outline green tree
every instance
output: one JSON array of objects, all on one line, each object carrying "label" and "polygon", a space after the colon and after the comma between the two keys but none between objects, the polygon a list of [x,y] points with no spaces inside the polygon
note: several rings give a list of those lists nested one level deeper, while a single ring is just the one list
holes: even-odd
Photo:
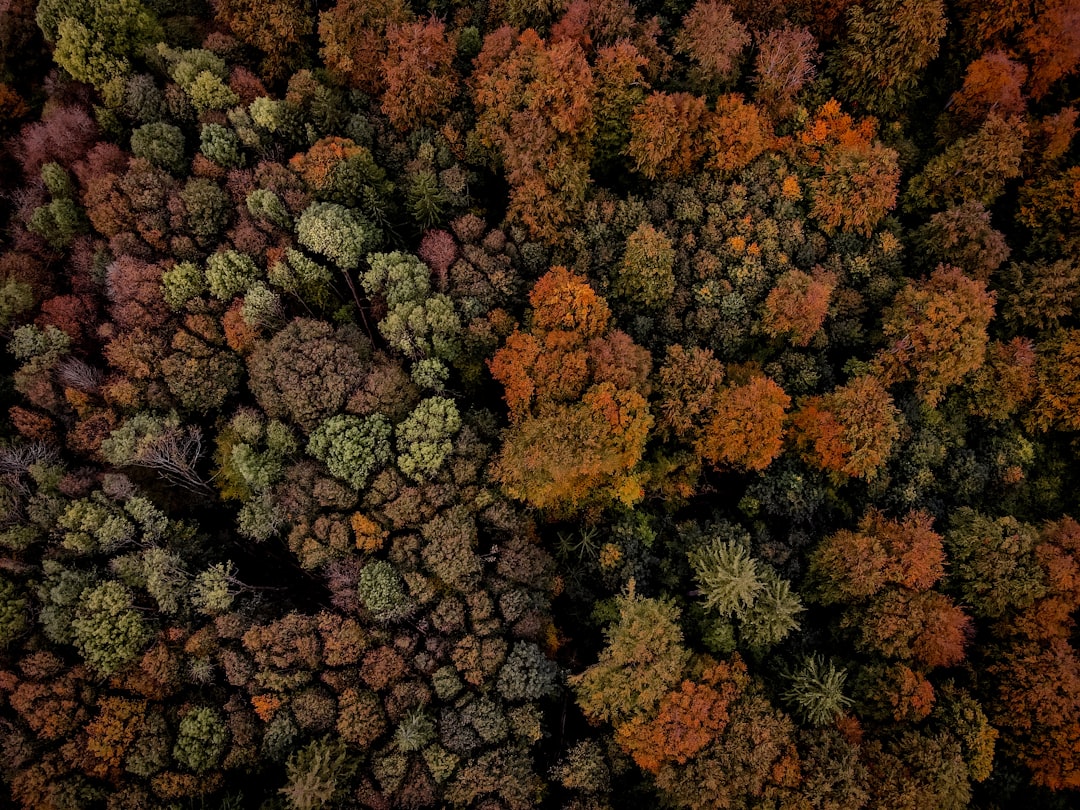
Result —
[{"label": "green tree", "polygon": [[806,658],[800,668],[790,676],[791,683],[789,688],[784,694],[784,698],[793,705],[804,721],[812,725],[825,725],[835,720],[853,701],[843,694],[843,689],[846,679],[846,670],[836,667],[832,661],[826,662],[822,656],[814,655]]},{"label": "green tree", "polygon": [[135,609],[131,592],[119,582],[108,580],[81,593],[71,626],[75,645],[89,665],[102,675],[111,675],[133,661],[150,638],[151,632],[141,613]]},{"label": "green tree", "polygon": [[690,653],[683,645],[683,635],[678,623],[679,611],[670,601],[644,598],[631,594],[617,598],[618,617],[605,632],[606,643],[597,662],[578,675],[571,676],[570,682],[576,693],[578,704],[590,720],[618,724],[636,715],[648,715],[655,711],[663,697],[681,681],[690,659]]},{"label": "green tree", "polygon": [[454,400],[443,397],[431,397],[421,401],[408,417],[396,427],[398,456],[397,463],[402,472],[411,478],[422,483],[438,472],[452,451],[452,440],[460,428],[461,420]]},{"label": "green tree", "polygon": [[204,773],[214,768],[219,764],[228,744],[229,734],[225,721],[217,710],[208,706],[192,707],[181,719],[173,751],[173,756],[181,766],[197,773]]},{"label": "green tree", "polygon": [[342,414],[327,419],[312,433],[308,445],[308,453],[326,464],[331,473],[347,482],[358,490],[364,489],[372,476],[393,459],[390,443],[391,426],[386,417],[379,414],[363,417]]},{"label": "green tree", "polygon": [[184,170],[187,164],[185,152],[185,139],[181,129],[171,124],[160,121],[145,124],[133,130],[130,141],[131,152],[137,157],[147,159],[156,166],[178,174]]},{"label": "green tree", "polygon": [[358,212],[334,203],[317,202],[309,206],[301,215],[297,222],[297,239],[301,245],[330,260],[343,270],[355,270],[364,256],[376,245],[381,238],[377,228]]}]

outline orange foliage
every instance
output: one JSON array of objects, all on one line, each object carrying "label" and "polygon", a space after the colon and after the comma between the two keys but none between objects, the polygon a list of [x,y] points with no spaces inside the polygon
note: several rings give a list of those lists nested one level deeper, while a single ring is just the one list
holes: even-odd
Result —
[{"label": "orange foliage", "polygon": [[355,535],[356,547],[365,553],[370,553],[381,550],[389,534],[376,522],[362,513],[358,512],[353,514],[350,523]]},{"label": "orange foliage", "polygon": [[1033,426],[1041,430],[1057,429],[1071,431],[1080,430],[1080,330],[1070,329],[1063,331],[1053,339],[1040,346],[1037,365],[1038,375],[1038,393],[1035,405],[1028,417]]},{"label": "orange foliage", "polygon": [[782,447],[786,412],[791,403],[790,398],[777,383],[765,376],[755,376],[746,384],[725,389],[710,420],[697,443],[696,449],[703,458],[716,465],[729,465],[749,470],[763,470],[778,456]]},{"label": "orange foliage", "polygon": [[517,35],[506,25],[485,37],[483,49],[476,59],[470,83],[477,112],[476,134],[481,144],[494,150],[504,166],[511,188],[509,217],[525,224],[532,235],[554,242],[561,238],[563,228],[584,203],[595,124],[593,112],[594,82],[591,69],[579,45],[571,39],[547,45],[532,28]]},{"label": "orange foliage", "polygon": [[793,419],[795,441],[806,460],[824,470],[865,479],[873,478],[887,459],[899,435],[899,413],[882,381],[874,375],[861,375],[826,395],[812,397],[803,403]]},{"label": "orange foliage", "polygon": [[1075,73],[1080,66],[1080,6],[1073,0],[1045,0],[1031,5],[1031,19],[1019,37],[1020,43],[1030,59],[1032,68],[1028,87],[1030,95],[1036,100],[1042,99],[1058,81]]},{"label": "orange foliage", "polygon": [[943,575],[945,558],[942,537],[932,530],[933,518],[926,513],[913,511],[900,520],[887,519],[879,510],[871,509],[861,519],[857,531],[841,530],[823,539],[811,557],[811,570],[821,601],[826,603],[854,601],[869,598],[890,583],[919,591],[930,589]]},{"label": "orange foliage", "polygon": [[262,72],[267,78],[276,79],[288,75],[302,59],[307,41],[313,29],[313,18],[303,0],[218,0],[214,3],[218,19],[229,27],[238,40],[263,52]]},{"label": "orange foliage", "polygon": [[676,41],[676,50],[689,56],[706,82],[725,81],[734,77],[742,51],[750,44],[750,36],[746,27],[733,16],[731,7],[716,0],[698,0],[684,17]]},{"label": "orange foliage", "polygon": [[989,345],[986,362],[982,368],[975,372],[966,390],[970,398],[969,411],[979,417],[992,420],[1006,420],[1034,398],[1037,381],[1036,370],[1036,357],[1033,344],[1028,338],[1015,337],[1007,343],[993,342]]},{"label": "orange foliage", "polygon": [[676,343],[668,348],[666,361],[659,372],[659,425],[671,431],[681,440],[694,440],[700,433],[699,427],[707,416],[717,408],[723,389],[724,368],[709,349],[693,347],[688,350]]},{"label": "orange foliage", "polygon": [[718,97],[714,111],[705,116],[704,137],[707,148],[706,169],[720,172],[737,170],[745,167],[770,147],[773,139],[772,129],[767,119],[755,104],[746,104],[741,94],[731,94]]},{"label": "orange foliage", "polygon": [[885,313],[882,331],[889,347],[879,352],[875,362],[889,383],[915,378],[916,392],[927,405],[934,406],[939,402],[948,386],[958,383],[968,374],[983,365],[988,339],[987,328],[994,313],[995,294],[987,291],[985,282],[971,280],[958,268],[941,265],[927,279],[910,283],[901,290]]},{"label": "orange foliage", "polygon": [[995,112],[1003,116],[1023,114],[1026,106],[1022,91],[1027,72],[1023,65],[1012,60],[1001,50],[991,50],[972,62],[968,67],[962,88],[953,96],[950,109],[965,126],[981,124],[989,113]]},{"label": "orange foliage", "polygon": [[888,702],[892,711],[892,717],[897,722],[918,722],[928,717],[934,705],[935,695],[933,686],[925,676],[901,664],[888,668],[878,689]]},{"label": "orange foliage", "polygon": [[348,138],[331,136],[321,139],[311,146],[306,153],[300,153],[291,158],[289,162],[290,168],[297,173],[316,191],[325,190],[331,183],[334,171],[343,161],[367,151]]},{"label": "orange foliage", "polygon": [[972,620],[949,597],[935,591],[914,592],[894,588],[882,594],[865,610],[860,610],[849,617],[849,622],[858,628],[859,647],[875,651],[887,657],[917,662],[927,668],[956,665],[964,659],[964,649],[973,632]]},{"label": "orange foliage", "polygon": [[456,51],[453,43],[447,35],[444,23],[432,17],[425,21],[391,26],[387,31],[387,51],[381,63],[385,90],[381,108],[396,129],[403,131],[432,123],[446,108],[455,92],[458,81],[452,66]]},{"label": "orange foliage", "polygon": [[661,700],[658,714],[649,721],[639,716],[616,728],[616,742],[645,770],[656,773],[665,761],[684,763],[722,733],[728,722],[728,707],[738,692],[732,682],[725,683],[720,691],[691,681],[683,681],[679,688],[670,692]]},{"label": "orange foliage", "polygon": [[282,698],[277,695],[267,693],[251,696],[251,703],[257,716],[265,722],[269,722],[277,711],[283,704]]},{"label": "orange foliage", "polygon": [[320,14],[318,31],[322,45],[320,55],[331,73],[349,85],[370,94],[377,94],[381,91],[383,79],[382,60],[387,51],[387,28],[406,23],[412,19],[412,14],[404,0],[338,0],[334,7]]},{"label": "orange foliage", "polygon": [[875,226],[896,203],[900,174],[896,152],[873,140],[876,130],[876,119],[866,117],[857,122],[841,110],[839,102],[831,100],[822,106],[800,134],[799,141],[802,156],[810,168],[808,182],[812,195],[811,213],[827,232],[837,228],[869,234]]},{"label": "orange foliage", "polygon": [[650,180],[659,178],[674,179],[690,175],[705,154],[705,141],[702,134],[707,116],[705,99],[685,93],[674,93],[652,92],[635,111],[630,122],[631,139],[628,148],[628,155],[634,163],[635,170]]},{"label": "orange foliage", "polygon": [[837,283],[836,275],[820,269],[812,276],[795,268],[784,273],[766,298],[764,314],[764,327],[771,336],[789,335],[792,345],[802,347],[807,346],[820,329],[828,312],[830,300]]},{"label": "orange foliage", "polygon": [[147,702],[108,696],[100,699],[98,716],[87,725],[87,750],[96,760],[93,770],[97,777],[118,776],[126,752],[143,730]]},{"label": "orange foliage", "polygon": [[994,712],[991,719],[1010,740],[1018,752],[1020,761],[1032,770],[1032,782],[1054,789],[1080,788],[1080,660],[1066,638],[1054,638],[1047,641],[1023,642],[1009,649],[1001,662],[990,667],[998,682],[998,701],[989,705]]},{"label": "orange foliage", "polygon": [[507,493],[540,508],[572,512],[594,498],[633,503],[643,495],[640,474],[634,471],[642,455],[652,420],[645,397],[650,363],[648,353],[620,332],[607,333],[611,311],[585,280],[562,267],[555,267],[537,282],[530,295],[532,310],[529,331],[516,330],[488,363],[493,375],[503,386],[512,424],[494,471]]}]

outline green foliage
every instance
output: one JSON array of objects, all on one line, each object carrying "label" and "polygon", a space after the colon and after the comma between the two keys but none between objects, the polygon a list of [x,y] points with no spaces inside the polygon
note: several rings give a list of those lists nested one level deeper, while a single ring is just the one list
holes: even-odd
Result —
[{"label": "green foliage", "polygon": [[781,578],[770,568],[766,568],[763,580],[763,590],[755,599],[752,605],[741,618],[740,629],[741,636],[751,648],[767,648],[780,642],[800,626],[798,617],[805,609],[798,595],[792,590],[789,582]]},{"label": "green foliage", "polygon": [[311,205],[303,212],[297,222],[297,239],[301,245],[333,262],[342,270],[354,270],[359,266],[361,258],[374,248],[380,239],[379,231],[361,214],[337,204],[319,202]]},{"label": "green foliage", "polygon": [[292,218],[281,199],[270,189],[258,188],[249,193],[246,200],[247,209],[253,216],[265,220],[283,228],[292,228]]},{"label": "green foliage", "polygon": [[461,427],[461,419],[454,401],[444,397],[431,397],[421,401],[405,421],[397,426],[398,467],[409,477],[421,483],[429,479],[438,472],[452,451],[452,440]]},{"label": "green foliage", "polygon": [[101,675],[111,675],[132,662],[150,638],[151,632],[141,614],[135,609],[131,592],[119,582],[106,581],[81,593],[71,624],[74,643],[86,662]]},{"label": "green foliage", "polygon": [[665,305],[674,292],[676,283],[673,268],[675,254],[670,239],[662,232],[647,224],[642,224],[628,237],[624,255],[613,285],[615,293],[630,304],[649,309],[655,309]]},{"label": "green foliage", "polygon": [[690,553],[690,562],[707,609],[715,611],[722,617],[743,616],[765,589],[757,561],[752,558],[742,542],[736,539],[724,539],[718,535]]},{"label": "green foliage", "polygon": [[1011,517],[994,518],[967,508],[961,508],[952,516],[945,538],[949,561],[948,581],[957,591],[963,604],[969,605],[976,616],[999,618],[1011,610],[1028,607],[1046,592],[1044,574],[1036,559],[1034,552],[1038,537],[1036,529]]},{"label": "green foliage", "polygon": [[235,569],[231,562],[215,564],[197,574],[192,584],[191,601],[196,610],[210,616],[220,615],[230,610],[235,598]]},{"label": "green foliage", "polygon": [[75,79],[92,85],[100,90],[115,80],[124,78],[131,70],[130,59],[139,56],[144,49],[162,38],[162,29],[154,13],[138,0],[76,0],[72,3],[61,0],[43,0],[37,7],[37,23],[47,41],[55,45],[54,60]]},{"label": "green foliage", "polygon": [[61,250],[70,246],[75,237],[86,231],[86,222],[81,210],[75,201],[62,197],[35,209],[27,223],[28,230],[44,238],[52,249]]},{"label": "green foliage", "polygon": [[323,422],[311,435],[307,449],[310,454],[326,464],[331,473],[349,483],[357,490],[363,490],[372,476],[393,459],[390,446],[391,428],[389,421],[379,413],[368,417],[345,415],[334,416]]},{"label": "green foliage", "polygon": [[399,724],[394,735],[394,740],[400,750],[407,752],[415,752],[425,748],[435,737],[436,727],[433,721],[423,709],[416,709],[405,716]]},{"label": "green foliage", "polygon": [[258,268],[250,257],[234,250],[227,250],[212,255],[208,258],[206,268],[206,279],[208,288],[211,294],[220,300],[228,301],[247,290],[260,275]]},{"label": "green foliage", "polygon": [[672,602],[627,595],[617,598],[619,617],[605,632],[606,643],[598,662],[581,673],[570,678],[570,682],[576,693],[578,704],[589,718],[598,721],[620,723],[636,715],[646,715],[653,711],[663,696],[682,680],[690,655],[683,645],[682,631],[678,624],[679,612]]},{"label": "green foliage", "polygon": [[344,744],[340,739],[324,738],[311,742],[290,756],[286,764],[287,785],[278,791],[286,798],[289,807],[298,810],[315,810],[334,804],[343,797],[357,766],[356,760],[350,757]]},{"label": "green foliage", "polygon": [[22,635],[30,627],[29,612],[29,604],[22,592],[15,583],[5,578],[0,578],[0,648],[5,648]]},{"label": "green foliage", "polygon": [[410,603],[402,587],[400,576],[392,564],[381,559],[367,564],[360,572],[358,588],[360,599],[368,609],[380,619],[393,619],[408,609]]},{"label": "green foliage", "polygon": [[503,665],[497,683],[499,693],[508,701],[534,701],[553,696],[558,692],[557,680],[558,668],[555,663],[547,658],[535,644],[524,642],[515,643]]},{"label": "green foliage", "polygon": [[187,164],[185,153],[185,141],[183,133],[180,128],[162,121],[157,121],[142,125],[133,131],[130,140],[131,151],[135,156],[148,160],[156,166],[175,173],[181,172]]},{"label": "green foliage", "polygon": [[200,297],[207,292],[206,276],[194,262],[179,262],[162,274],[162,296],[166,303],[174,310],[182,310],[188,302]]},{"label": "green foliage", "polygon": [[379,330],[389,343],[404,355],[417,360],[428,357],[451,361],[455,360],[460,352],[461,321],[452,300],[444,294],[431,292],[430,269],[414,256],[400,252],[386,254],[375,254],[368,257],[369,268],[362,278],[364,289],[371,295],[381,295],[386,299],[388,313],[379,324]]},{"label": "green foliage", "polygon": [[180,721],[175,744],[173,750],[173,756],[181,766],[196,773],[204,773],[216,767],[220,762],[229,740],[229,734],[225,721],[216,709],[205,706],[191,708]]},{"label": "green foliage", "polygon": [[243,165],[244,159],[239,138],[234,130],[214,123],[202,125],[200,136],[200,151],[209,159],[225,167],[235,167]]},{"label": "green foliage", "polygon": [[824,658],[815,655],[807,657],[798,671],[791,675],[791,684],[784,697],[796,710],[805,722],[812,725],[825,725],[834,721],[852,702],[843,692],[846,676],[846,670],[836,668],[832,661],[826,662]]}]

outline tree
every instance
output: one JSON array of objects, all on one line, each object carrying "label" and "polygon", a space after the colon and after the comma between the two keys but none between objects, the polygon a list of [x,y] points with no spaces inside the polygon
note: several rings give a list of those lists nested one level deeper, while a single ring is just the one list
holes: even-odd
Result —
[{"label": "tree", "polygon": [[827,664],[824,658],[816,655],[805,658],[801,668],[790,676],[791,685],[784,695],[785,700],[794,705],[804,721],[812,725],[825,725],[834,721],[852,704],[852,700],[843,694],[843,689],[846,679],[846,669],[837,669],[830,660]]},{"label": "tree", "polygon": [[896,202],[900,175],[897,152],[874,140],[876,121],[872,118],[864,118],[857,122],[842,111],[838,102],[831,100],[823,104],[798,137],[811,195],[811,214],[829,234],[837,228],[869,234]]},{"label": "tree", "polygon": [[630,140],[630,120],[634,110],[645,98],[647,85],[641,73],[648,60],[627,40],[621,40],[598,51],[593,68],[595,87],[593,110],[596,132],[593,140],[594,156],[594,169],[613,171],[620,166]]},{"label": "tree", "polygon": [[682,633],[678,625],[678,611],[671,602],[639,597],[631,594],[617,598],[618,618],[605,632],[606,643],[597,662],[579,675],[571,676],[570,682],[576,693],[578,704],[590,721],[620,724],[636,715],[654,715],[665,695],[681,682],[691,654],[683,647]]},{"label": "tree", "polygon": [[531,28],[516,36],[506,25],[486,36],[471,78],[473,101],[477,110],[476,137],[484,147],[494,150],[511,186],[509,218],[524,225],[532,236],[558,242],[562,229],[584,205],[595,125],[593,117],[594,76],[579,45],[570,40],[547,44]]},{"label": "tree", "polygon": [[329,259],[345,271],[354,270],[358,267],[361,259],[376,246],[380,238],[379,230],[359,213],[334,203],[313,203],[301,215],[296,225],[298,242],[310,250]]},{"label": "tree", "polygon": [[700,590],[705,599],[705,608],[716,612],[722,617],[744,614],[752,605],[764,588],[757,561],[752,558],[740,542],[721,539],[719,534],[708,543],[691,552],[690,561]]},{"label": "tree", "polygon": [[382,89],[383,74],[382,61],[388,50],[387,30],[391,27],[412,22],[412,13],[402,0],[380,0],[373,2],[366,0],[339,0],[334,6],[320,14],[318,32],[322,44],[320,55],[332,73],[349,85],[371,94],[378,94]]},{"label": "tree", "polygon": [[115,94],[122,90],[124,80],[131,71],[130,59],[140,54],[143,48],[162,39],[161,26],[153,12],[137,0],[81,0],[75,4],[47,0],[37,6],[37,22],[46,40],[55,45],[54,60],[75,79],[92,85],[97,89]]},{"label": "tree", "polygon": [[707,86],[717,83],[727,83],[733,80],[737,74],[739,57],[750,41],[750,35],[746,27],[733,16],[731,7],[716,0],[698,0],[684,17],[676,39],[676,50],[688,56],[700,73],[703,83]]},{"label": "tree", "polygon": [[398,466],[404,474],[420,483],[428,480],[439,471],[452,451],[452,439],[460,429],[461,419],[454,401],[444,397],[431,397],[421,401],[409,416],[397,428]]},{"label": "tree", "polygon": [[940,401],[946,388],[960,382],[967,374],[978,369],[984,362],[988,340],[987,327],[994,314],[995,295],[987,291],[984,283],[970,279],[957,268],[941,265],[927,279],[911,282],[899,291],[884,315],[883,334],[889,345],[876,356],[875,361],[888,383],[914,378],[919,397],[930,407]]},{"label": "tree", "polygon": [[649,366],[648,354],[623,334],[610,330],[610,309],[584,279],[556,266],[539,280],[529,295],[532,306],[531,326],[528,331],[515,330],[489,363],[494,378],[503,384],[511,421],[494,471],[497,478],[511,496],[557,512],[572,512],[591,504],[619,501],[632,504],[642,496],[639,465],[652,420],[645,397]]},{"label": "tree", "polygon": [[837,283],[836,275],[820,269],[813,276],[795,268],[780,276],[775,287],[771,290],[765,301],[764,324],[767,333],[774,337],[787,336],[793,346],[806,347],[819,331],[828,313],[830,301]]},{"label": "tree", "polygon": [[256,3],[251,0],[218,0],[215,4],[216,17],[243,43],[263,53],[262,72],[268,80],[281,79],[301,65],[306,55],[308,38],[313,32],[313,17],[298,0],[274,0],[268,3]]},{"label": "tree", "polygon": [[717,408],[723,392],[724,367],[714,356],[712,350],[695,347],[684,349],[679,343],[668,346],[666,360],[658,373],[657,387],[658,391],[657,422],[661,428],[672,433],[679,441],[692,442],[699,440],[710,416]]},{"label": "tree", "polygon": [[959,267],[974,278],[984,281],[1009,257],[1010,249],[1003,234],[992,227],[990,213],[982,204],[976,201],[969,201],[935,214],[917,231],[916,242],[928,255],[932,261]]},{"label": "tree", "polygon": [[259,344],[248,358],[249,385],[258,402],[271,418],[292,420],[306,432],[311,432],[325,419],[340,412],[351,393],[360,386],[370,355],[370,343],[353,327],[343,326],[336,329],[328,323],[311,319],[295,319],[267,342]]},{"label": "tree", "polygon": [[866,6],[853,5],[848,13],[847,35],[842,45],[836,49],[833,69],[851,100],[864,106],[873,113],[892,114],[904,108],[911,99],[921,72],[938,54],[940,40],[945,35],[946,23],[944,4],[939,0],[875,0]]},{"label": "tree", "polygon": [[390,27],[387,31],[387,50],[382,62],[384,91],[382,109],[390,119],[392,125],[402,131],[433,123],[446,109],[456,92],[458,79],[453,67],[455,47],[447,35],[444,23],[434,18]]},{"label": "tree", "polygon": [[949,582],[976,616],[999,619],[1016,610],[1029,607],[1046,592],[1044,574],[1037,561],[1034,551],[1038,536],[1034,527],[1021,523],[1012,517],[993,518],[965,507],[955,512],[946,535],[946,546],[949,553]]},{"label": "tree", "polygon": [[1007,118],[1024,114],[1026,107],[1023,91],[1023,86],[1027,76],[1027,70],[1023,65],[1013,60],[1003,51],[995,49],[986,52],[968,66],[962,87],[951,99],[950,110],[962,126],[966,127],[981,124],[991,112]]},{"label": "tree", "polygon": [[792,401],[778,384],[764,375],[756,375],[744,384],[725,388],[696,446],[701,457],[715,465],[729,465],[749,470],[763,470],[780,454],[787,411]]},{"label": "tree", "polygon": [[991,721],[1002,731],[1003,740],[1023,764],[1031,770],[1033,783],[1057,790],[1080,787],[1080,719],[1077,708],[1080,704],[1080,663],[1073,649],[1065,639],[1054,639],[1044,642],[1022,642],[1006,649],[1000,659],[988,668],[996,683],[996,700],[989,704]]},{"label": "tree", "polygon": [[937,207],[942,205],[955,206],[974,200],[990,206],[1005,190],[1007,181],[1019,176],[1028,129],[1021,119],[991,113],[977,130],[969,136],[955,140],[940,154],[930,159],[920,173],[910,179],[906,193],[907,204],[913,208]]},{"label": "tree", "polygon": [[740,94],[729,94],[718,97],[712,112],[706,116],[704,136],[708,146],[708,152],[704,166],[708,169],[719,172],[732,172],[745,168],[772,146],[773,136],[771,124],[756,105],[746,103]]},{"label": "tree", "polygon": [[629,303],[651,309],[662,307],[675,291],[675,278],[673,270],[674,251],[670,240],[662,231],[658,231],[647,223],[642,223],[627,239],[622,262],[613,284],[614,292]]},{"label": "tree", "polygon": [[75,644],[88,664],[103,676],[111,675],[132,662],[150,638],[150,631],[140,613],[134,609],[132,594],[125,586],[115,580],[108,580],[85,591],[81,596],[71,624]]},{"label": "tree", "polygon": [[815,64],[818,59],[817,43],[810,31],[804,28],[785,27],[768,31],[760,40],[756,57],[753,81],[755,88],[755,98],[777,119],[786,118],[793,106],[794,96],[814,78],[816,71]]},{"label": "tree", "polygon": [[887,519],[881,512],[871,509],[861,519],[857,531],[842,530],[823,538],[810,557],[810,577],[817,599],[825,604],[861,601],[874,596],[888,585],[897,585],[916,591],[925,591],[939,581],[944,573],[945,553],[941,536],[932,530],[933,519],[927,513],[911,512],[900,520]]},{"label": "tree", "polygon": [[181,766],[197,773],[203,773],[216,767],[224,753],[229,737],[225,721],[216,709],[206,706],[190,708],[181,719],[173,751],[173,756]]},{"label": "tree", "polygon": [[346,481],[357,490],[363,490],[373,475],[391,461],[392,455],[390,443],[391,429],[389,421],[380,414],[364,417],[340,414],[323,421],[311,435],[307,449],[310,454],[325,463],[332,474]]},{"label": "tree", "polygon": [[705,142],[702,133],[707,110],[704,99],[685,93],[673,93],[653,92],[636,108],[630,122],[630,140],[627,151],[636,171],[648,179],[679,179],[692,173],[705,153]]},{"label": "tree", "polygon": [[343,796],[357,767],[356,761],[350,757],[343,741],[325,737],[310,742],[301,749],[292,753],[286,763],[287,785],[279,790],[290,806],[296,810],[315,810],[331,805]]},{"label": "tree", "polygon": [[804,459],[823,470],[869,480],[875,477],[890,455],[900,435],[900,414],[882,381],[876,375],[860,375],[827,394],[809,398],[802,402],[792,421],[795,444],[801,449]]},{"label": "tree", "polygon": [[946,595],[933,591],[914,592],[890,587],[874,598],[868,607],[849,614],[844,624],[856,628],[856,648],[876,652],[886,657],[916,663],[928,669],[943,666],[954,666],[964,659],[964,648],[973,634],[972,620]]},{"label": "tree", "polygon": [[175,173],[181,173],[186,167],[185,140],[181,129],[162,120],[145,124],[133,130],[130,141],[131,152],[137,157],[146,159],[156,166]]},{"label": "tree", "polygon": [[446,294],[432,291],[430,269],[415,256],[399,252],[373,254],[368,257],[369,269],[363,275],[361,281],[366,292],[373,296],[382,296],[386,302],[387,312],[379,324],[379,331],[391,345],[407,357],[417,360],[432,358],[450,362],[458,359],[460,348],[461,321],[454,303]]}]

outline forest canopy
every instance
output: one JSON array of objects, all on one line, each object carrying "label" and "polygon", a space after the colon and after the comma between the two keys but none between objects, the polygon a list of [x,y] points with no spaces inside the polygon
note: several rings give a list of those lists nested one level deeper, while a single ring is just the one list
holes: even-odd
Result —
[{"label": "forest canopy", "polygon": [[1080,781],[1080,263],[1080,7],[1072,0],[838,0],[816,4],[791,0],[317,0],[11,0],[0,7],[0,793],[22,810],[312,810],[342,808],[805,810],[1060,810],[1077,805]]}]

